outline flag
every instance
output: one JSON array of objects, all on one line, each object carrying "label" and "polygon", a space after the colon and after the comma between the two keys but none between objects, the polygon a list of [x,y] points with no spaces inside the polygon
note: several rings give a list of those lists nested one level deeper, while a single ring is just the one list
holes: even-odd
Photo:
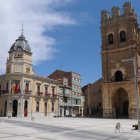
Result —
[{"label": "flag", "polygon": [[15,93],[15,89],[16,87],[15,82],[12,89],[12,93]]},{"label": "flag", "polygon": [[16,93],[19,93],[19,84],[18,84],[16,89]]},{"label": "flag", "polygon": [[13,93],[13,83],[11,83],[11,93]]}]

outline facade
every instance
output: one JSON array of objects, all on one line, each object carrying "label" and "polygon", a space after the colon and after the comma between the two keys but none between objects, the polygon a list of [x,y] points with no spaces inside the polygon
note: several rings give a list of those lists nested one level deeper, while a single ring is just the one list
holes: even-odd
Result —
[{"label": "facade", "polygon": [[85,116],[91,116],[98,117],[102,117],[102,88],[101,86],[102,82],[102,78],[100,78],[100,79],[93,83],[94,84],[89,84],[83,87],[82,88],[82,93],[86,94],[85,95],[85,108],[84,106],[85,110]]},{"label": "facade", "polygon": [[[123,14],[120,14],[120,8],[115,6],[112,9],[112,17],[111,14],[110,16],[108,11],[104,10],[101,13],[101,25],[100,30],[101,28],[102,44],[101,49],[102,49],[101,53],[102,59],[102,88],[103,110],[103,116],[105,117],[118,118],[118,117],[135,118],[137,117],[136,108],[135,84],[134,77],[134,72],[133,61],[122,62],[121,60],[128,59],[135,57],[136,59],[136,65],[137,75],[140,75],[140,46],[139,31],[137,15],[132,7],[132,5],[130,2],[126,2],[123,6]],[[140,86],[140,82],[138,77],[138,87]],[[138,91],[140,95],[140,88],[138,88]]]},{"label": "facade", "polygon": [[49,76],[47,77],[54,79],[60,79],[64,77],[68,79],[68,86],[72,87],[72,115],[80,114],[81,106],[81,92],[82,94],[81,89],[81,75],[77,74],[73,72],[68,72],[60,70],[57,70],[54,72]]},{"label": "facade", "polygon": [[35,75],[33,70],[32,69],[33,65],[32,60],[32,54],[31,49],[28,43],[23,34],[16,40],[16,41],[12,46],[9,51],[9,57],[6,64],[6,74],[0,76],[0,116],[10,116],[14,117],[41,116],[50,116],[57,115],[58,113],[58,102],[57,95],[59,92],[59,82],[55,80],[50,79],[46,77]]},{"label": "facade", "polygon": [[69,85],[68,87],[68,79],[66,78],[64,78],[58,81],[60,81],[59,90],[60,88],[59,99],[59,115],[62,116],[72,116],[72,89]]}]

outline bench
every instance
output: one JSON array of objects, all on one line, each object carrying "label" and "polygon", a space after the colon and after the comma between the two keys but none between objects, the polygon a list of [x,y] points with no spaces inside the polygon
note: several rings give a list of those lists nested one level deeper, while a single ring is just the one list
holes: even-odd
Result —
[{"label": "bench", "polygon": [[135,130],[138,130],[138,124],[136,124],[131,126],[135,127]]}]

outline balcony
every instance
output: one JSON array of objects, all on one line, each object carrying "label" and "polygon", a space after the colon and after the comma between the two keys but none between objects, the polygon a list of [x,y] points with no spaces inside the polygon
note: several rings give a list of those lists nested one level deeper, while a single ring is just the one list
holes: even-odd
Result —
[{"label": "balcony", "polygon": [[47,98],[51,98],[51,94],[49,93],[45,93],[44,97],[45,96]]},{"label": "balcony", "polygon": [[27,95],[31,95],[32,91],[30,90],[24,90],[24,94]]},{"label": "balcony", "polygon": [[36,92],[36,96],[43,96],[43,92]]},{"label": "balcony", "polygon": [[59,94],[54,94],[53,93],[52,98],[57,99],[58,95]]},{"label": "balcony", "polygon": [[9,90],[5,89],[1,90],[0,96],[1,95],[8,94],[9,92]]},{"label": "balcony", "polygon": [[63,96],[66,97],[71,97],[71,94],[68,94],[64,93]]}]

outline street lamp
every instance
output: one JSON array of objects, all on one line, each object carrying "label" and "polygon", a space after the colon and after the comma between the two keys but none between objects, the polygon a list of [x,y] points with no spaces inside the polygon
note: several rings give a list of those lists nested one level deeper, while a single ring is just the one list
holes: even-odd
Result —
[{"label": "street lamp", "polygon": [[133,61],[134,71],[135,85],[136,98],[137,106],[137,113],[138,127],[138,133],[140,133],[140,128],[139,115],[139,101],[138,92],[137,81],[137,77],[140,77],[140,75],[136,75],[136,70],[135,57],[134,57],[130,59],[125,59],[120,61],[122,62],[129,61]]}]

